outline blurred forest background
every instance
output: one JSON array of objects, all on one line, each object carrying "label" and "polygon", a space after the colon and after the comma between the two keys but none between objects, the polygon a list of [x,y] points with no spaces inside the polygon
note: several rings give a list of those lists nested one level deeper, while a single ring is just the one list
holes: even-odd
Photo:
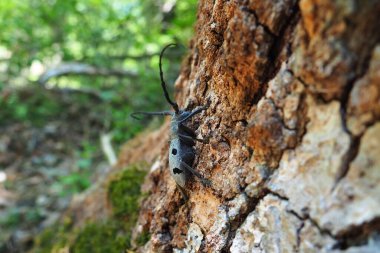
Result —
[{"label": "blurred forest background", "polygon": [[0,249],[7,244],[29,244],[34,235],[55,222],[68,205],[73,195],[83,191],[114,162],[110,146],[116,155],[121,145],[145,127],[160,124],[157,120],[137,122],[128,115],[135,110],[161,110],[167,108],[159,83],[158,54],[166,44],[174,42],[183,45],[167,50],[164,62],[164,71],[168,84],[172,85],[179,71],[181,59],[186,53],[186,48],[192,35],[196,12],[196,1],[156,0],[27,0],[0,0],[0,192]]}]

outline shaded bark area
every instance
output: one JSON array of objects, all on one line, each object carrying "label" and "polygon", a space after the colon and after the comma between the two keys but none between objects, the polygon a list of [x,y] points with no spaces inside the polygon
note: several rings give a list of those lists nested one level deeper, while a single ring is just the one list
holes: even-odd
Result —
[{"label": "shaded bark area", "polygon": [[194,118],[189,124],[197,133],[199,138],[210,137],[209,144],[196,144],[197,158],[193,167],[213,183],[208,189],[195,179],[189,182],[186,189],[190,199],[185,204],[168,171],[168,144],[162,143],[162,150],[144,186],[151,194],[142,204],[135,236],[148,231],[152,238],[140,251],[147,252],[372,252],[379,248],[380,190],[380,62],[379,25],[380,1],[277,0],[273,1],[205,1],[200,1],[195,36],[191,44],[191,53],[183,65],[182,71],[176,83],[177,101],[181,107],[188,109],[209,103],[209,108]]}]

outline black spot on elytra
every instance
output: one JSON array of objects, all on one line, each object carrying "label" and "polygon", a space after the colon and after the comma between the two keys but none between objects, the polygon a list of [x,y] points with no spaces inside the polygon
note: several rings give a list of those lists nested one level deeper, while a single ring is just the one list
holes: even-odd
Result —
[{"label": "black spot on elytra", "polygon": [[177,168],[174,168],[173,171],[174,174],[181,174],[183,171]]},{"label": "black spot on elytra", "polygon": [[177,154],[177,149],[173,148],[172,150],[172,154],[175,155]]}]

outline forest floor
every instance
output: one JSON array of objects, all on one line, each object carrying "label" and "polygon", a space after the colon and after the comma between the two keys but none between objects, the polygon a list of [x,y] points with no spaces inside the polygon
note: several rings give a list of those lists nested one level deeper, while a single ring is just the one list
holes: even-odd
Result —
[{"label": "forest floor", "polygon": [[36,234],[57,221],[62,213],[68,206],[73,196],[89,187],[101,173],[103,173],[110,167],[102,151],[100,144],[101,128],[97,118],[82,109],[74,105],[63,109],[59,116],[50,119],[39,126],[25,121],[0,124],[0,252],[23,252],[31,245]]}]

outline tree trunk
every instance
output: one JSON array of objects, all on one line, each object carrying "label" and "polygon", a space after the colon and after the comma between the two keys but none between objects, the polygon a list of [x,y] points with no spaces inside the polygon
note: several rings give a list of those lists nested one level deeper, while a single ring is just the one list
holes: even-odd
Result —
[{"label": "tree trunk", "polygon": [[[187,124],[196,130],[198,137],[210,137],[209,144],[196,144],[197,157],[193,167],[213,183],[208,189],[195,178],[189,181],[186,189],[189,199],[185,204],[168,170],[168,143],[163,141],[161,154],[144,185],[151,195],[143,202],[135,234],[149,231],[151,238],[142,251],[147,252],[373,252],[379,251],[380,211],[380,62],[379,26],[380,1],[283,0],[269,1],[250,0],[242,1],[200,0],[195,36],[191,43],[191,53],[183,65],[182,71],[176,83],[176,100],[182,108],[190,109],[209,103],[210,107]],[[169,132],[166,126],[164,138],[169,141]]]}]

